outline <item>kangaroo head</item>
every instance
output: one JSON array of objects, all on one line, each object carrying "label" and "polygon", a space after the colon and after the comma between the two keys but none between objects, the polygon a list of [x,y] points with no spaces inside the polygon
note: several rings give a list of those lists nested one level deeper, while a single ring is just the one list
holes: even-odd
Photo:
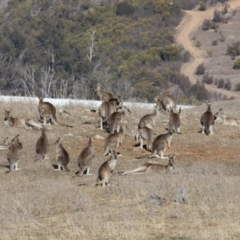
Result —
[{"label": "kangaroo head", "polygon": [[9,120],[7,119],[11,116],[10,115],[11,110],[8,111],[4,109],[5,113],[4,121]]},{"label": "kangaroo head", "polygon": [[100,88],[100,83],[97,83],[94,88],[94,91],[97,91],[95,92],[100,91],[101,87]]},{"label": "kangaroo head", "polygon": [[175,154],[174,154],[170,156],[169,159],[169,165],[173,167],[175,162],[174,160],[175,158]]},{"label": "kangaroo head", "polygon": [[207,112],[212,112],[211,107],[211,103],[207,103],[206,101],[207,107]]}]

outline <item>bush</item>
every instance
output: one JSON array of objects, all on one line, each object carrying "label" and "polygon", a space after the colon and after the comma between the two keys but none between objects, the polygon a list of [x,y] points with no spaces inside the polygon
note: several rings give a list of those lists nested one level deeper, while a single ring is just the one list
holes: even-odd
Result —
[{"label": "bush", "polygon": [[208,93],[206,89],[205,88],[204,84],[202,84],[199,82],[198,82],[190,88],[189,92],[190,96],[192,95],[197,99],[201,101],[203,100],[207,100],[208,98]]},{"label": "bush", "polygon": [[201,11],[205,11],[206,9],[206,3],[201,1],[200,3],[199,1],[199,8],[197,8]]},{"label": "bush", "polygon": [[237,69],[235,70],[240,69],[240,59],[238,59],[234,62],[233,69]]},{"label": "bush", "polygon": [[224,88],[225,84],[225,83],[224,79],[220,78],[222,79],[219,79],[218,84],[218,88]]},{"label": "bush", "polygon": [[235,86],[234,91],[240,91],[240,83],[237,83]]},{"label": "bush", "polygon": [[212,84],[213,82],[213,76],[208,75],[210,74],[205,73],[203,76],[202,82],[208,84]]},{"label": "bush", "polygon": [[231,56],[232,57],[234,57],[240,55],[240,41],[235,41],[237,42],[233,42],[233,43],[228,45],[227,48],[227,54]]},{"label": "bush", "polygon": [[213,21],[218,23],[222,22],[223,18],[222,16],[222,12],[218,10],[215,10],[214,13]]},{"label": "bush", "polygon": [[135,10],[133,6],[129,3],[124,1],[125,2],[120,2],[117,7],[116,12],[117,15],[121,16],[125,15],[129,15],[133,14]]},{"label": "bush", "polygon": [[218,45],[218,41],[217,40],[213,40],[212,42],[212,46],[214,46]]},{"label": "bush", "polygon": [[195,74],[198,75],[203,75],[205,72],[205,67],[203,63],[202,63],[201,64],[200,63],[196,69],[196,70]]},{"label": "bush", "polygon": [[229,79],[227,79],[227,83],[226,81],[224,88],[228,90],[231,90],[232,86],[232,85]]}]

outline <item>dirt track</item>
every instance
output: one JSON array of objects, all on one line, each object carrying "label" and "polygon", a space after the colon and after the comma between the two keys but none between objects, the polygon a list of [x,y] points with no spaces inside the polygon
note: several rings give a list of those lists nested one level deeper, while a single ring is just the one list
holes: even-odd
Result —
[{"label": "dirt track", "polygon": [[[197,76],[195,75],[195,71],[198,65],[202,63],[202,62],[207,63],[209,60],[206,50],[200,49],[195,46],[192,40],[192,36],[194,32],[198,30],[198,29],[202,24],[204,19],[211,19],[215,10],[222,7],[219,5],[204,11],[193,10],[191,11],[185,11],[185,16],[180,24],[177,28],[176,42],[180,45],[182,45],[186,50],[190,52],[192,59],[190,62],[184,64],[181,69],[181,73],[189,77],[190,82],[194,85],[197,81]],[[231,97],[231,96],[237,99],[240,99],[240,95],[238,93],[230,91],[223,89],[219,89],[212,85],[205,85],[207,90],[212,91]],[[233,0],[228,2],[231,8],[233,9],[240,6],[240,0]]]}]

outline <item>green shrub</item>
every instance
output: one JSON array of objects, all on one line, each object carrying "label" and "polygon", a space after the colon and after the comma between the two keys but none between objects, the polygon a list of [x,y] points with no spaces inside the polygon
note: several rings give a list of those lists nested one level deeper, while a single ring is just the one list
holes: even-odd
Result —
[{"label": "green shrub", "polygon": [[232,57],[234,57],[240,55],[240,41],[235,41],[237,42],[233,42],[233,43],[228,45],[227,48],[227,54],[231,56]]},{"label": "green shrub", "polygon": [[205,66],[202,62],[201,65],[200,63],[196,69],[196,75],[203,75],[205,72]]},{"label": "green shrub", "polygon": [[206,3],[201,1],[200,3],[199,1],[199,8],[197,8],[201,11],[205,11],[206,9]]},{"label": "green shrub", "polygon": [[133,6],[129,3],[124,1],[125,2],[120,2],[117,7],[116,12],[117,15],[121,16],[125,15],[125,16],[133,14],[134,12],[135,11]]},{"label": "green shrub", "polygon": [[233,69],[240,69],[240,59],[238,59],[234,62]]}]

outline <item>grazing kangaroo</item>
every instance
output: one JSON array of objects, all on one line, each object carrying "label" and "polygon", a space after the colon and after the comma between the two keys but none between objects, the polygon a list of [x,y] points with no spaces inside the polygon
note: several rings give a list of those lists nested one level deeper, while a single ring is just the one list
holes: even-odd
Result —
[{"label": "grazing kangaroo", "polygon": [[87,147],[84,148],[81,152],[78,158],[78,161],[79,171],[78,171],[74,174],[82,176],[86,170],[86,174],[89,175],[90,175],[89,173],[92,162],[94,151],[94,145],[92,137],[88,137],[88,143]]},{"label": "grazing kangaroo", "polygon": [[101,184],[102,187],[109,186],[110,186],[110,182],[111,174],[116,168],[117,162],[117,155],[115,154],[116,155],[112,155],[109,160],[105,161],[100,167],[98,172],[98,176],[94,185],[96,186]]},{"label": "grazing kangaroo", "polygon": [[127,171],[124,172],[123,175],[130,174],[134,173],[134,174],[138,173],[151,172],[160,172],[164,171],[167,172],[171,172],[174,168],[174,161],[175,155],[173,155],[169,157],[169,161],[167,165],[163,165],[155,163],[145,163],[139,167],[133,170]]},{"label": "grazing kangaroo", "polygon": [[59,123],[56,117],[56,109],[54,105],[49,102],[45,102],[42,100],[44,99],[39,97],[39,102],[38,106],[39,114],[42,121],[43,119],[43,124],[45,125],[50,122],[51,124],[63,126],[70,127],[74,127],[66,124]]},{"label": "grazing kangaroo", "polygon": [[39,160],[41,159],[42,161],[45,157],[48,149],[48,140],[45,130],[45,128],[42,129],[42,133],[41,135],[37,141],[35,148],[36,149],[36,153],[34,162]]},{"label": "grazing kangaroo", "polygon": [[211,110],[211,104],[207,104],[207,109],[201,116],[200,122],[202,127],[201,129],[201,133],[203,134],[205,133],[206,135],[213,134],[213,126],[216,118],[213,114]]},{"label": "grazing kangaroo", "polygon": [[218,122],[225,125],[234,126],[240,126],[240,120],[235,118],[227,117],[226,113],[224,113],[222,109],[218,109],[220,110],[215,114],[214,113],[215,120],[216,118],[215,122]]},{"label": "grazing kangaroo", "polygon": [[122,125],[123,119],[124,119],[126,115],[130,114],[132,112],[125,106],[121,107],[123,108],[119,108],[108,117],[106,121],[108,123],[110,131],[110,134],[114,133],[114,131],[115,129],[118,133],[119,131],[121,123]]},{"label": "grazing kangaroo", "polygon": [[7,159],[9,163],[9,170],[5,173],[9,173],[15,170],[15,171],[20,169],[19,167],[18,169],[19,154],[19,150],[23,149],[22,148],[22,144],[23,143],[19,142],[19,133],[17,136],[13,138],[8,148]]},{"label": "grazing kangaroo", "polygon": [[101,84],[97,83],[94,89],[97,93],[100,98],[100,100],[102,100],[104,102],[109,102],[110,99],[114,99],[113,93],[112,95],[110,92],[104,91],[102,90],[100,85]]},{"label": "grazing kangaroo", "polygon": [[119,99],[113,99],[109,102],[103,102],[100,106],[98,110],[100,118],[100,129],[103,130],[103,123],[106,122],[107,118],[113,113],[116,111],[118,107],[122,107],[122,105],[123,103],[121,98],[117,98]]},{"label": "grazing kangaroo", "polygon": [[173,130],[175,134],[176,133],[181,134],[180,129],[181,122],[180,119],[181,108],[179,108],[179,112],[177,113],[173,112],[173,111],[172,107],[170,111],[169,121],[168,128]]},{"label": "grazing kangaroo", "polygon": [[142,150],[143,146],[143,142],[145,139],[146,143],[146,149],[150,151],[151,149],[152,142],[153,138],[153,133],[152,129],[151,129],[147,127],[143,127],[143,128],[138,129],[138,131],[135,137],[136,141],[139,142],[140,142],[140,146],[139,146]]},{"label": "grazing kangaroo", "polygon": [[145,126],[151,129],[155,126],[156,119],[159,115],[160,112],[158,107],[156,106],[154,106],[154,113],[150,114],[148,114],[142,117],[139,122],[138,125],[138,129],[145,127]]},{"label": "grazing kangaroo", "polygon": [[172,141],[172,137],[173,133],[172,129],[169,129],[168,133],[164,134],[161,134],[157,136],[154,140],[152,144],[152,151],[150,156],[147,157],[150,158],[155,157],[159,158],[159,155],[161,159],[168,159],[168,157],[165,157],[164,154],[168,146],[169,149]]},{"label": "grazing kangaroo", "polygon": [[42,124],[35,121],[31,119],[19,118],[15,118],[10,116],[11,110],[7,111],[8,110],[4,110],[5,112],[4,122],[5,126],[11,127],[24,128],[28,130],[32,130],[33,128],[38,129],[42,129],[43,127],[43,125]]},{"label": "grazing kangaroo", "polygon": [[159,96],[156,96],[154,99],[154,100],[156,104],[159,108],[160,110],[164,109],[166,112],[166,110],[169,111],[176,108],[176,102],[175,98],[171,95],[167,95],[162,99],[161,100]]},{"label": "grazing kangaroo", "polygon": [[104,150],[104,154],[102,155],[106,156],[110,151],[111,155],[116,155],[116,151],[120,144],[121,146],[123,139],[125,135],[125,126],[124,128],[121,124],[120,129],[121,130],[117,133],[110,134],[105,140]]},{"label": "grazing kangaroo", "polygon": [[69,155],[68,153],[62,145],[61,140],[59,137],[56,142],[55,141],[56,147],[57,162],[58,168],[55,170],[61,170],[61,168],[65,171],[69,171],[69,168],[68,170],[67,166],[69,162]]}]

